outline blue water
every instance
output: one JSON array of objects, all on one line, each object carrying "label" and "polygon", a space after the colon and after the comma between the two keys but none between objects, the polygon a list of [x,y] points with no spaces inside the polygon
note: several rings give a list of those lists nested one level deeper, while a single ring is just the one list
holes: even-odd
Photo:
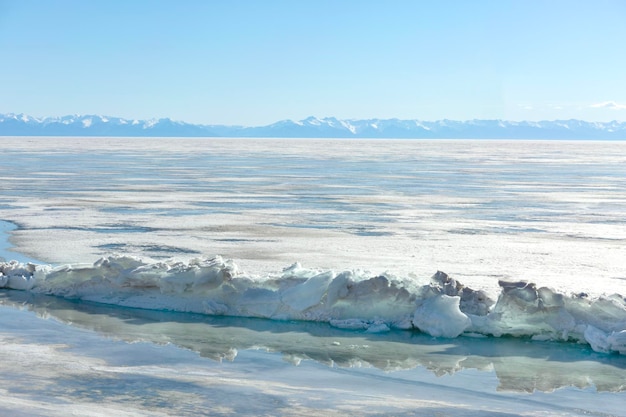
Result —
[{"label": "blue water", "polygon": [[12,246],[8,239],[9,233],[17,229],[17,227],[15,224],[5,221],[0,220],[0,261],[6,261],[13,260],[24,263],[32,262],[33,263],[41,264],[42,262],[24,255],[12,250]]}]

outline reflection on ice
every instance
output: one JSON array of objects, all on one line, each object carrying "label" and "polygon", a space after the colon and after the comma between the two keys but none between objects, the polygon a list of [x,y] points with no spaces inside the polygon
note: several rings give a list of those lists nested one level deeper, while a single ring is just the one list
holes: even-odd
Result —
[{"label": "reflection on ice", "polygon": [[236,360],[239,350],[260,349],[282,353],[284,359],[295,365],[308,360],[339,367],[373,367],[389,372],[423,367],[438,375],[450,375],[465,369],[494,372],[499,382],[498,389],[502,391],[530,392],[537,391],[549,392],[564,387],[591,388],[599,391],[626,392],[626,356],[598,354],[587,348],[566,343],[532,341],[525,339],[464,337],[453,339],[436,339],[421,333],[393,331],[383,334],[333,328],[326,324],[226,317],[212,317],[194,314],[133,309],[65,300],[60,298],[16,291],[1,291],[0,302],[5,305],[24,306],[42,316],[96,331],[107,336],[131,342],[145,341],[160,344],[170,343],[197,352],[202,356],[216,360]]}]

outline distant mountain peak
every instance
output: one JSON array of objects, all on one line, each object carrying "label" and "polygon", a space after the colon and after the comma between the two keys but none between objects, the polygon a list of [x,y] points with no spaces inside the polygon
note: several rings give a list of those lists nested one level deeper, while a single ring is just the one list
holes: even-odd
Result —
[{"label": "distant mountain peak", "polygon": [[38,118],[23,114],[0,114],[0,136],[85,136],[200,137],[255,137],[310,138],[377,138],[420,139],[549,139],[626,140],[626,123],[617,121],[605,122],[588,122],[576,119],[547,121],[516,121],[475,119],[466,121],[444,119],[435,121],[393,119],[338,119],[334,117],[322,117],[311,116],[298,121],[282,120],[269,125],[256,127],[192,124],[165,118],[143,120],[97,115],[73,115]]}]

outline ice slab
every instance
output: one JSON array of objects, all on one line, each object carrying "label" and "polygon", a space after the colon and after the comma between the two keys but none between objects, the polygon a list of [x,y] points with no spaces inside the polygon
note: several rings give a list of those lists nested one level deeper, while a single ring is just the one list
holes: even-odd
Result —
[{"label": "ice slab", "polygon": [[501,291],[497,299],[491,299],[483,291],[469,288],[441,271],[432,276],[430,284],[422,285],[410,278],[383,274],[375,275],[362,271],[339,272],[309,269],[295,263],[278,274],[262,277],[250,276],[241,271],[233,261],[217,258],[147,263],[136,257],[112,256],[89,264],[71,264],[54,267],[29,263],[8,262],[0,263],[0,285],[4,288],[60,296],[71,299],[147,309],[284,320],[324,322],[344,328],[361,328],[376,332],[392,329],[418,330],[436,337],[453,338],[465,333],[493,336],[511,336],[589,344],[599,352],[623,352],[626,326],[626,301],[622,295],[616,294],[594,298],[581,294],[564,294],[526,282],[500,282]]}]

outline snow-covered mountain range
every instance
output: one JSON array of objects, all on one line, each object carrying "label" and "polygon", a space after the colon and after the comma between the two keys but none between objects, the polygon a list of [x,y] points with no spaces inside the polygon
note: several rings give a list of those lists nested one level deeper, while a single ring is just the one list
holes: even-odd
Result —
[{"label": "snow-covered mountain range", "polygon": [[310,117],[301,121],[284,120],[269,125],[253,127],[218,125],[198,125],[167,119],[136,120],[94,115],[77,115],[58,117],[37,118],[22,114],[0,114],[0,136],[115,136],[138,137],[250,137],[299,138],[389,138],[510,139],[581,139],[626,140],[626,122],[589,122],[578,120],[564,120],[532,122],[528,121],[479,120],[461,121],[446,120],[430,121],[387,119],[343,120],[330,117],[322,118]]}]

